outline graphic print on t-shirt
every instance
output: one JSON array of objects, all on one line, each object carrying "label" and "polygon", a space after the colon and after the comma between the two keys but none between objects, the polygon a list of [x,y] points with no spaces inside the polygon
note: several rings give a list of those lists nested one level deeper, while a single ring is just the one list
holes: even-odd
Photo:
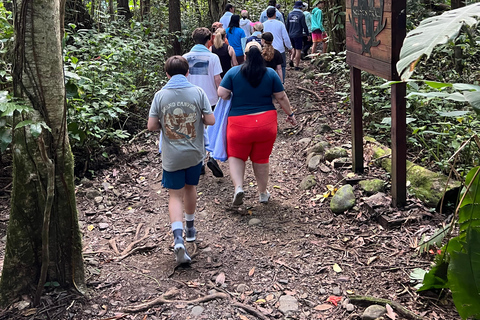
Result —
[{"label": "graphic print on t-shirt", "polygon": [[172,108],[168,109],[164,116],[165,132],[166,137],[171,140],[175,140],[184,139],[192,140],[196,138],[195,122],[196,122],[197,115],[195,111],[195,106],[189,103],[185,102],[175,102],[169,105],[177,105]]},{"label": "graphic print on t-shirt", "polygon": [[209,62],[208,57],[204,58],[196,56],[188,56],[187,59],[189,66],[189,73],[192,75],[208,75]]}]

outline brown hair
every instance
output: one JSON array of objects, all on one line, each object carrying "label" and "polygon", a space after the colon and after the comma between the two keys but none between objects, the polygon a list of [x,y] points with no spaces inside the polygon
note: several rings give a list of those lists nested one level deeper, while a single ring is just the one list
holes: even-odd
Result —
[{"label": "brown hair", "polygon": [[210,40],[211,36],[211,31],[208,29],[204,27],[200,27],[202,28],[196,28],[192,33],[192,39],[194,40],[195,44],[202,44],[204,45]]},{"label": "brown hair", "polygon": [[189,70],[189,66],[188,61],[183,57],[178,55],[168,58],[165,64],[165,72],[169,73],[168,74],[168,75],[173,76],[179,74],[181,74],[185,76]]},{"label": "brown hair", "polygon": [[216,49],[220,49],[223,45],[225,42],[226,31],[222,28],[218,28],[215,33],[215,36],[213,41],[213,45],[214,45]]},{"label": "brown hair", "polygon": [[274,49],[272,45],[273,37],[272,33],[268,32],[266,32],[262,35],[262,39],[264,40],[264,47],[262,53],[262,55],[265,61],[270,61],[273,59],[274,55]]}]

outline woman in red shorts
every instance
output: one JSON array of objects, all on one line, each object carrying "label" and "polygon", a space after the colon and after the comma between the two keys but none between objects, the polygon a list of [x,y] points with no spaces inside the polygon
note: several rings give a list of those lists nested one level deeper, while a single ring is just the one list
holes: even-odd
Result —
[{"label": "woman in red shorts", "polygon": [[267,203],[270,197],[267,187],[269,171],[269,157],[272,151],[277,132],[277,112],[272,100],[272,95],[279,103],[281,107],[287,115],[286,121],[293,125],[297,123],[288,98],[284,90],[281,80],[273,69],[266,67],[261,52],[261,47],[256,40],[248,43],[245,49],[247,59],[243,65],[232,67],[225,75],[218,89],[218,95],[223,99],[229,99],[231,94],[233,94],[230,111],[228,115],[227,134],[227,150],[230,173],[235,189],[233,200],[233,205],[239,205],[243,203],[244,192],[243,188],[245,169],[245,163],[249,157],[252,162],[259,193],[259,199],[261,203]]}]

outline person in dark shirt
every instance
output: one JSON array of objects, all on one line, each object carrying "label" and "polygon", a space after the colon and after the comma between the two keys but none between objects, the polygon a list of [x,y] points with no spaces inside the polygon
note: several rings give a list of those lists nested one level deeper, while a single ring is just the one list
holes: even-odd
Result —
[{"label": "person in dark shirt", "polygon": [[263,45],[262,55],[265,61],[267,67],[269,67],[276,71],[280,78],[283,79],[283,77],[281,65],[283,61],[283,58],[279,51],[273,48],[272,44],[273,40],[273,34],[269,32],[265,32],[262,36],[262,47]]},{"label": "person in dark shirt", "polygon": [[226,32],[224,28],[219,28],[215,33],[214,41],[212,47],[210,47],[210,51],[218,55],[221,63],[222,68],[223,72],[219,75],[223,78],[226,72],[233,66],[239,65],[236,58],[234,49],[229,45],[225,42],[226,38]]},{"label": "person in dark shirt", "polygon": [[263,31],[263,24],[260,22],[258,22],[254,24],[253,29],[255,30],[252,35],[248,38],[247,39],[246,43],[250,42],[251,41],[257,41],[260,45],[261,43],[261,38]]}]

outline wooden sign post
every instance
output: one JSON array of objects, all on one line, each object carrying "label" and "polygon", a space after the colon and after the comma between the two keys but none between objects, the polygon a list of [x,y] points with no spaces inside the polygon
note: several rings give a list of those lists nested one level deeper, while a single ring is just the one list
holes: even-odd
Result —
[{"label": "wooden sign post", "polygon": [[[389,80],[400,80],[396,68],[396,64],[399,58],[400,50],[406,34],[406,0],[346,0],[346,32],[347,62],[350,66],[352,134],[352,156],[353,170],[359,173],[363,172],[363,141],[362,108],[361,71],[362,70]],[[392,198],[394,206],[404,206],[406,201],[406,83],[392,84],[391,95],[391,125],[392,155]]]}]

